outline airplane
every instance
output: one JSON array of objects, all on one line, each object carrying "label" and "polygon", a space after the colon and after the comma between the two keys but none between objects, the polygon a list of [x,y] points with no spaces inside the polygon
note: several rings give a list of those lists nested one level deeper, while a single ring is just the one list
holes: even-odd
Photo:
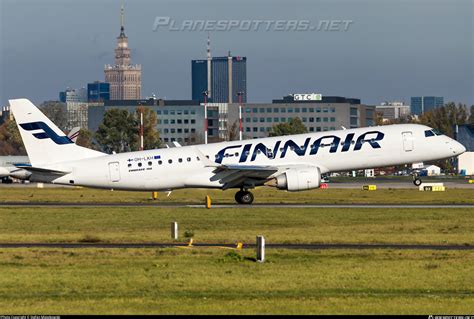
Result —
[{"label": "airplane", "polygon": [[194,188],[238,189],[234,197],[238,204],[251,204],[255,198],[249,190],[261,186],[268,186],[291,192],[319,188],[322,174],[326,173],[405,164],[442,159],[456,156],[466,151],[465,146],[427,126],[416,124],[404,124],[359,128],[227,142],[113,154],[107,154],[79,146],[73,143],[36,107],[27,99],[10,99],[10,105],[31,162],[31,167],[22,167],[32,173],[30,180],[65,185],[77,185],[95,188],[137,191],[170,191],[175,189]]},{"label": "airplane", "polygon": [[[17,166],[29,166],[30,162],[28,156],[0,156],[0,180],[5,183],[10,183],[13,181],[9,178],[12,177],[23,180],[27,180],[31,174],[30,172]],[[80,133],[80,127],[73,127],[68,134],[68,138],[73,142],[76,143]]]}]

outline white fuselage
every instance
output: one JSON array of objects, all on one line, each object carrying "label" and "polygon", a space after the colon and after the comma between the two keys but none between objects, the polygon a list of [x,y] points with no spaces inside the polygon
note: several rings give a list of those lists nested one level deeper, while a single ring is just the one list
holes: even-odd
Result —
[{"label": "white fuselage", "polygon": [[324,132],[219,143],[107,155],[92,158],[47,165],[48,169],[72,172],[56,178],[45,178],[35,173],[30,178],[34,181],[44,181],[60,184],[129,190],[167,190],[191,187],[210,188],[222,188],[222,181],[215,178],[215,167],[210,167],[202,157],[207,155],[212,162],[224,165],[260,166],[270,166],[279,168],[272,176],[276,176],[296,165],[305,165],[318,167],[322,173],[388,166],[442,159],[458,155],[465,150],[459,143],[444,135],[425,136],[425,131],[432,129],[423,125],[406,124],[402,125],[381,126]]}]

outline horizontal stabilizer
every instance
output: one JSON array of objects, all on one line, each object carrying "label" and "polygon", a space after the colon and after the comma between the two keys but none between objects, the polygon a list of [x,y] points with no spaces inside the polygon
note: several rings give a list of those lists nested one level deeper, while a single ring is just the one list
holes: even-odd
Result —
[{"label": "horizontal stabilizer", "polygon": [[72,172],[64,171],[54,170],[36,167],[29,166],[25,165],[26,166],[19,165],[15,166],[20,169],[23,169],[29,171],[33,173],[51,174],[54,175],[65,175],[70,173]]}]

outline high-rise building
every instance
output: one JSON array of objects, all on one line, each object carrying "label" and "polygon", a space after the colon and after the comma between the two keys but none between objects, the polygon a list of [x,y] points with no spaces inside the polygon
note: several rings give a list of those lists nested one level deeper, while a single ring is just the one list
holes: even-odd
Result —
[{"label": "high-rise building", "polygon": [[106,82],[104,82],[96,81],[92,83],[88,83],[87,88],[87,101],[90,102],[101,102],[110,100],[110,84]]},{"label": "high-rise building", "polygon": [[411,113],[414,115],[420,115],[424,113],[432,110],[436,108],[444,105],[444,98],[442,97],[430,96],[421,96],[417,97],[411,97]]},{"label": "high-rise building", "polygon": [[246,102],[247,98],[246,71],[246,57],[233,57],[229,51],[228,57],[211,57],[210,48],[210,42],[208,38],[207,55],[207,59],[203,60],[192,60],[192,99],[203,102],[203,92],[208,91],[208,100],[217,103],[232,103],[238,101],[237,92],[244,92],[242,98],[242,102]]},{"label": "high-rise building", "polygon": [[115,65],[106,65],[104,70],[105,76],[105,82],[110,83],[110,100],[126,100],[141,99],[141,65],[138,64],[132,65],[131,60],[130,50],[128,47],[128,38],[124,32],[124,10],[122,5],[121,12],[121,29],[119,37],[117,37],[117,46],[115,50]]},{"label": "high-rise building", "polygon": [[85,88],[77,89],[73,89],[67,88],[65,91],[59,92],[59,101],[64,103],[75,102],[87,102],[87,95],[86,90]]}]

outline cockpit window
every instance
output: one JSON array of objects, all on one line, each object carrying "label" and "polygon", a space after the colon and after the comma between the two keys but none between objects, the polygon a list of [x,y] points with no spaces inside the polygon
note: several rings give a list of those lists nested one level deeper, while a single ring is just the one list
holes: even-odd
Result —
[{"label": "cockpit window", "polygon": [[430,130],[427,130],[423,133],[425,133],[425,137],[429,137],[434,136],[436,135]]},{"label": "cockpit window", "polygon": [[441,132],[436,129],[431,129],[433,130],[426,130],[425,133],[425,137],[437,136],[444,135]]}]

